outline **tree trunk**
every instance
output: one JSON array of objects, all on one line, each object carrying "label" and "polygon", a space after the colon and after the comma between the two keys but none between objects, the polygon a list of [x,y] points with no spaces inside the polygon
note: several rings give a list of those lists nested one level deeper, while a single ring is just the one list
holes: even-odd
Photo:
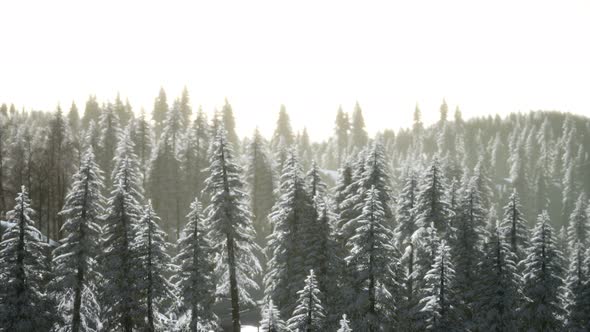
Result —
[{"label": "tree trunk", "polygon": [[232,309],[232,328],[233,332],[240,332],[240,316],[239,299],[239,295],[237,281],[235,261],[234,242],[230,234],[228,234],[227,237],[228,262],[229,266],[230,290],[231,303]]}]

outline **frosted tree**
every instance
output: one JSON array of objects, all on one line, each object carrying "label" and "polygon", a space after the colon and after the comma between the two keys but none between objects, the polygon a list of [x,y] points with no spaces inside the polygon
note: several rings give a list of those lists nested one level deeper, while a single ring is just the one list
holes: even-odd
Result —
[{"label": "frosted tree", "polygon": [[307,228],[311,222],[315,222],[317,215],[313,201],[306,189],[300,164],[295,154],[291,151],[288,156],[282,173],[280,187],[281,195],[275,204],[269,217],[270,221],[273,226],[273,232],[268,238],[268,244],[266,250],[269,257],[267,272],[264,278],[266,289],[271,291],[271,296],[283,316],[287,317],[293,310],[295,303],[297,291],[302,287],[306,272],[305,267],[305,254],[303,230]]},{"label": "frosted tree", "polygon": [[[100,169],[104,171],[107,176],[111,173],[114,167],[113,162],[116,155],[116,151],[121,133],[120,123],[118,117],[111,104],[110,104],[102,110],[97,128],[100,128],[99,145],[100,149],[96,152],[98,157],[97,158]],[[110,178],[105,178],[105,189],[110,190],[112,184]]]},{"label": "frosted tree", "polygon": [[578,242],[583,246],[587,246],[590,236],[590,223],[588,219],[588,200],[585,194],[581,193],[570,216],[569,221],[567,228],[567,235],[568,243],[572,246]]},{"label": "frosted tree", "polygon": [[582,246],[580,242],[577,242],[571,246],[571,254],[570,261],[565,282],[566,288],[565,299],[565,307],[567,314],[566,327],[568,331],[584,331],[590,322],[590,292],[590,271],[587,270],[589,266],[590,260],[586,255],[590,252]]},{"label": "frosted tree", "polygon": [[255,254],[258,247],[255,243],[255,232],[252,225],[251,214],[248,204],[249,198],[245,191],[245,185],[241,178],[242,170],[234,161],[231,145],[227,140],[225,130],[220,128],[212,144],[209,171],[210,175],[206,182],[205,190],[211,197],[211,203],[206,210],[211,239],[214,244],[214,249],[218,254],[216,265],[216,271],[220,278],[218,286],[218,293],[230,296],[232,309],[232,326],[234,332],[240,331],[240,303],[252,304],[252,300],[249,294],[249,289],[257,289],[258,285],[251,279],[261,272],[261,266]]},{"label": "frosted tree", "polygon": [[365,124],[361,108],[358,102],[355,105],[354,110],[352,116],[351,122],[350,143],[352,147],[361,148],[367,144],[368,140],[368,135],[365,128]]},{"label": "frosted tree", "polygon": [[514,189],[507,204],[504,208],[503,218],[500,226],[506,240],[510,245],[512,252],[516,254],[517,264],[527,256],[526,251],[529,245],[527,223],[521,210],[522,209],[518,194]]},{"label": "frosted tree", "polygon": [[314,160],[309,171],[306,175],[306,180],[308,188],[308,192],[309,192],[312,198],[314,198],[317,196],[322,197],[327,194],[327,186],[323,180],[322,180],[320,171],[317,164]]},{"label": "frosted tree", "polygon": [[266,147],[266,143],[258,130],[256,130],[250,143],[248,144],[246,154],[246,164],[245,175],[251,199],[251,208],[254,215],[254,226],[256,230],[259,244],[265,243],[265,237],[269,235],[271,231],[268,221],[268,216],[271,210],[275,200],[274,193],[274,184],[272,164]]},{"label": "frosted tree", "polygon": [[484,209],[482,199],[477,184],[477,178],[473,177],[465,189],[461,201],[460,215],[458,216],[455,234],[452,244],[453,255],[454,259],[457,299],[460,303],[457,308],[460,312],[465,328],[469,329],[470,325],[473,321],[473,308],[477,293],[476,288],[477,274],[476,272],[478,263],[481,259],[481,251],[484,238],[483,234],[486,221],[486,210]]},{"label": "frosted tree", "polygon": [[454,216],[446,197],[446,180],[443,175],[438,159],[435,157],[431,164],[426,170],[420,185],[415,208],[415,212],[417,220],[417,224],[421,227],[426,227],[432,223],[443,237],[449,235],[446,233],[450,231],[450,219]]},{"label": "frosted tree", "polygon": [[262,310],[261,315],[262,318],[260,322],[259,330],[262,332],[288,332],[287,326],[285,321],[281,319],[279,310],[277,308],[273,303],[272,299],[267,299]]},{"label": "frosted tree", "polygon": [[213,312],[213,306],[215,302],[215,282],[213,252],[212,245],[209,239],[204,217],[202,211],[201,203],[196,198],[191,204],[191,210],[187,216],[188,221],[178,242],[178,255],[174,258],[179,267],[177,286],[179,290],[180,297],[187,311],[186,315],[190,317],[189,326],[189,331],[199,331],[200,326],[206,329],[216,329],[218,325],[218,318]]},{"label": "frosted tree", "polygon": [[426,274],[425,279],[426,282],[425,295],[421,301],[423,305],[422,311],[426,317],[426,330],[431,331],[459,331],[461,329],[457,322],[456,303],[456,294],[455,289],[456,285],[454,268],[449,247],[443,239],[440,243],[434,262],[430,271]]},{"label": "frosted tree", "polygon": [[514,331],[518,329],[519,307],[523,300],[520,288],[520,276],[517,269],[516,256],[512,251],[510,245],[505,239],[500,229],[495,229],[485,247],[485,253],[483,258],[479,265],[478,272],[480,277],[479,284],[476,289],[471,290],[478,292],[477,297],[477,301],[474,311],[476,315],[475,321],[477,328],[486,331]]},{"label": "frosted tree", "polygon": [[42,235],[36,228],[31,216],[35,213],[30,207],[30,201],[26,190],[23,185],[15,200],[16,204],[13,210],[7,212],[7,222],[12,225],[4,232],[0,245],[0,331],[12,332],[49,331],[56,317],[54,305],[45,288],[45,282],[49,275],[49,267],[47,263],[46,254],[48,250],[48,245],[42,241]]},{"label": "frosted tree", "polygon": [[395,323],[397,310],[399,306],[400,286],[403,281],[398,272],[400,268],[400,254],[397,248],[393,246],[393,233],[388,226],[383,207],[379,198],[379,191],[373,186],[367,193],[362,213],[354,222],[356,226],[354,235],[349,240],[350,255],[345,259],[353,271],[353,288],[358,291],[355,302],[350,309],[354,312],[355,326],[372,331],[377,331],[391,324]]},{"label": "frosted tree", "polygon": [[133,144],[128,135],[122,138],[117,149],[117,156],[113,173],[113,181],[116,185],[106,205],[106,212],[103,229],[102,242],[102,252],[99,258],[103,278],[101,296],[103,312],[103,326],[107,329],[119,329],[125,331],[130,331],[143,325],[140,310],[140,294],[137,286],[138,278],[136,272],[141,267],[136,254],[133,249],[133,243],[136,237],[137,225],[142,214],[140,203],[143,199],[140,183],[141,177],[136,157],[133,151]]},{"label": "frosted tree", "polygon": [[146,118],[145,111],[142,109],[139,115],[132,123],[131,138],[134,144],[135,153],[138,157],[138,161],[141,168],[142,177],[143,181],[142,184],[145,188],[145,180],[147,177],[147,169],[153,148],[153,142],[151,126]]},{"label": "frosted tree", "polygon": [[325,323],[325,311],[322,305],[321,298],[322,295],[317,285],[317,281],[313,270],[310,270],[308,275],[305,281],[303,289],[297,292],[298,297],[295,308],[291,317],[287,322],[288,328],[292,331],[304,331],[309,332],[322,331]]},{"label": "frosted tree", "polygon": [[144,310],[147,317],[147,324],[144,330],[152,332],[166,329],[166,321],[165,317],[167,309],[174,300],[176,292],[174,285],[169,282],[168,278],[175,272],[171,264],[171,258],[168,253],[169,245],[165,239],[166,235],[159,225],[160,218],[155,213],[149,200],[143,210],[137,226],[136,236],[131,248],[139,260],[139,270],[134,272],[138,274],[138,279],[135,285],[140,291],[142,310]]},{"label": "frosted tree", "polygon": [[291,126],[289,116],[284,105],[281,105],[277,121],[277,125],[272,137],[271,144],[273,151],[277,152],[280,145],[284,145],[285,147],[289,147],[293,144],[295,138]]},{"label": "frosted tree", "polygon": [[99,254],[101,229],[104,199],[101,193],[103,189],[103,181],[101,172],[96,163],[91,146],[84,154],[79,170],[74,176],[72,186],[66,198],[64,206],[60,213],[65,220],[62,230],[65,236],[53,253],[53,265],[54,277],[50,286],[54,290],[59,309],[63,319],[63,324],[60,329],[66,331],[98,331],[100,324],[100,310],[97,293],[100,277],[96,260]]},{"label": "frosted tree", "polygon": [[342,318],[340,321],[340,326],[337,332],[350,332],[354,331],[350,328],[350,322],[348,319],[346,314],[344,314],[343,313]]},{"label": "frosted tree", "polygon": [[563,279],[564,271],[562,253],[557,249],[553,232],[547,212],[545,211],[538,216],[536,225],[532,233],[531,244],[527,252],[528,256],[523,262],[524,266],[523,277],[523,290],[527,300],[523,306],[521,318],[523,323],[529,330],[548,331],[556,331],[562,329],[562,318],[565,312],[562,306],[563,301],[562,296],[564,283]]}]

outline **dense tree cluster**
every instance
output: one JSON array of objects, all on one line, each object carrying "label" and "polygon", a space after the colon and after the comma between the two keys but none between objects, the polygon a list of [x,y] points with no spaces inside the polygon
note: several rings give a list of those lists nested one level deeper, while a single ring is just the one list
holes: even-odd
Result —
[{"label": "dense tree cluster", "polygon": [[268,141],[256,130],[251,138],[240,139],[229,100],[209,119],[201,109],[193,112],[187,90],[172,101],[161,88],[150,117],[143,110],[136,113],[119,97],[102,105],[91,95],[81,117],[74,103],[68,112],[17,111],[14,106],[1,105],[0,111],[0,331],[179,331],[240,330],[242,324],[259,325],[262,331],[561,331],[585,331],[590,325],[590,119],[556,112],[537,112],[463,120],[459,108],[450,120],[446,101],[440,107],[440,121],[426,127],[416,107],[413,128],[368,135],[359,103],[350,115],[338,108],[334,136],[323,142],[310,142],[306,131],[294,132],[284,105],[279,110],[276,130]]}]

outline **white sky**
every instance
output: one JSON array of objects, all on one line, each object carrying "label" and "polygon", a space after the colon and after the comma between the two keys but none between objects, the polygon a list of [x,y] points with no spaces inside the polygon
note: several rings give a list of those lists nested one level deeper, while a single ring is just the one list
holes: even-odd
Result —
[{"label": "white sky", "polygon": [[179,95],[184,85],[188,86],[194,108],[200,105],[208,112],[222,105],[226,96],[234,108],[240,135],[249,135],[257,124],[266,135],[272,134],[280,104],[285,104],[295,130],[306,126],[312,138],[319,139],[331,135],[336,111],[340,104],[345,111],[351,111],[357,99],[362,106],[369,131],[410,126],[415,103],[419,103],[426,123],[438,120],[438,108],[444,96],[453,112],[458,104],[465,117],[537,109],[552,109],[590,115],[590,2],[586,0],[415,1],[124,1],[36,1],[10,0],[0,2],[0,102],[14,103],[19,107],[54,110],[59,101],[66,110],[74,99],[81,110],[91,92],[101,100],[114,99],[117,91],[129,99],[136,111],[143,107],[150,111],[160,86],[164,86],[170,99]]}]

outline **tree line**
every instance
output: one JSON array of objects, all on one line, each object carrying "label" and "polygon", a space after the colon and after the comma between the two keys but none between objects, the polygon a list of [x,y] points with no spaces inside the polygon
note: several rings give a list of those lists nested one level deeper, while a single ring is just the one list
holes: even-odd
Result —
[{"label": "tree line", "polygon": [[[414,111],[414,127],[397,131],[385,130],[371,139],[366,131],[360,106],[356,104],[351,116],[338,109],[333,137],[323,142],[311,142],[305,130],[294,134],[285,107],[280,108],[276,131],[268,142],[257,130],[251,138],[239,139],[230,102],[209,121],[201,108],[193,113],[186,88],[169,108],[164,90],[156,97],[151,121],[142,110],[137,116],[120,97],[102,106],[91,96],[81,119],[74,104],[68,113],[22,112],[0,106],[0,211],[6,211],[0,245],[0,328],[7,331],[202,330],[218,329],[231,316],[231,329],[239,332],[244,308],[260,308],[260,327],[266,331],[496,330],[584,330],[590,323],[590,252],[588,248],[588,194],[590,182],[590,120],[558,112],[538,112],[463,120],[457,108],[453,122],[447,119],[448,105],[442,102],[439,121],[425,128],[418,108]],[[219,309],[218,302],[228,302],[231,314]]]}]

